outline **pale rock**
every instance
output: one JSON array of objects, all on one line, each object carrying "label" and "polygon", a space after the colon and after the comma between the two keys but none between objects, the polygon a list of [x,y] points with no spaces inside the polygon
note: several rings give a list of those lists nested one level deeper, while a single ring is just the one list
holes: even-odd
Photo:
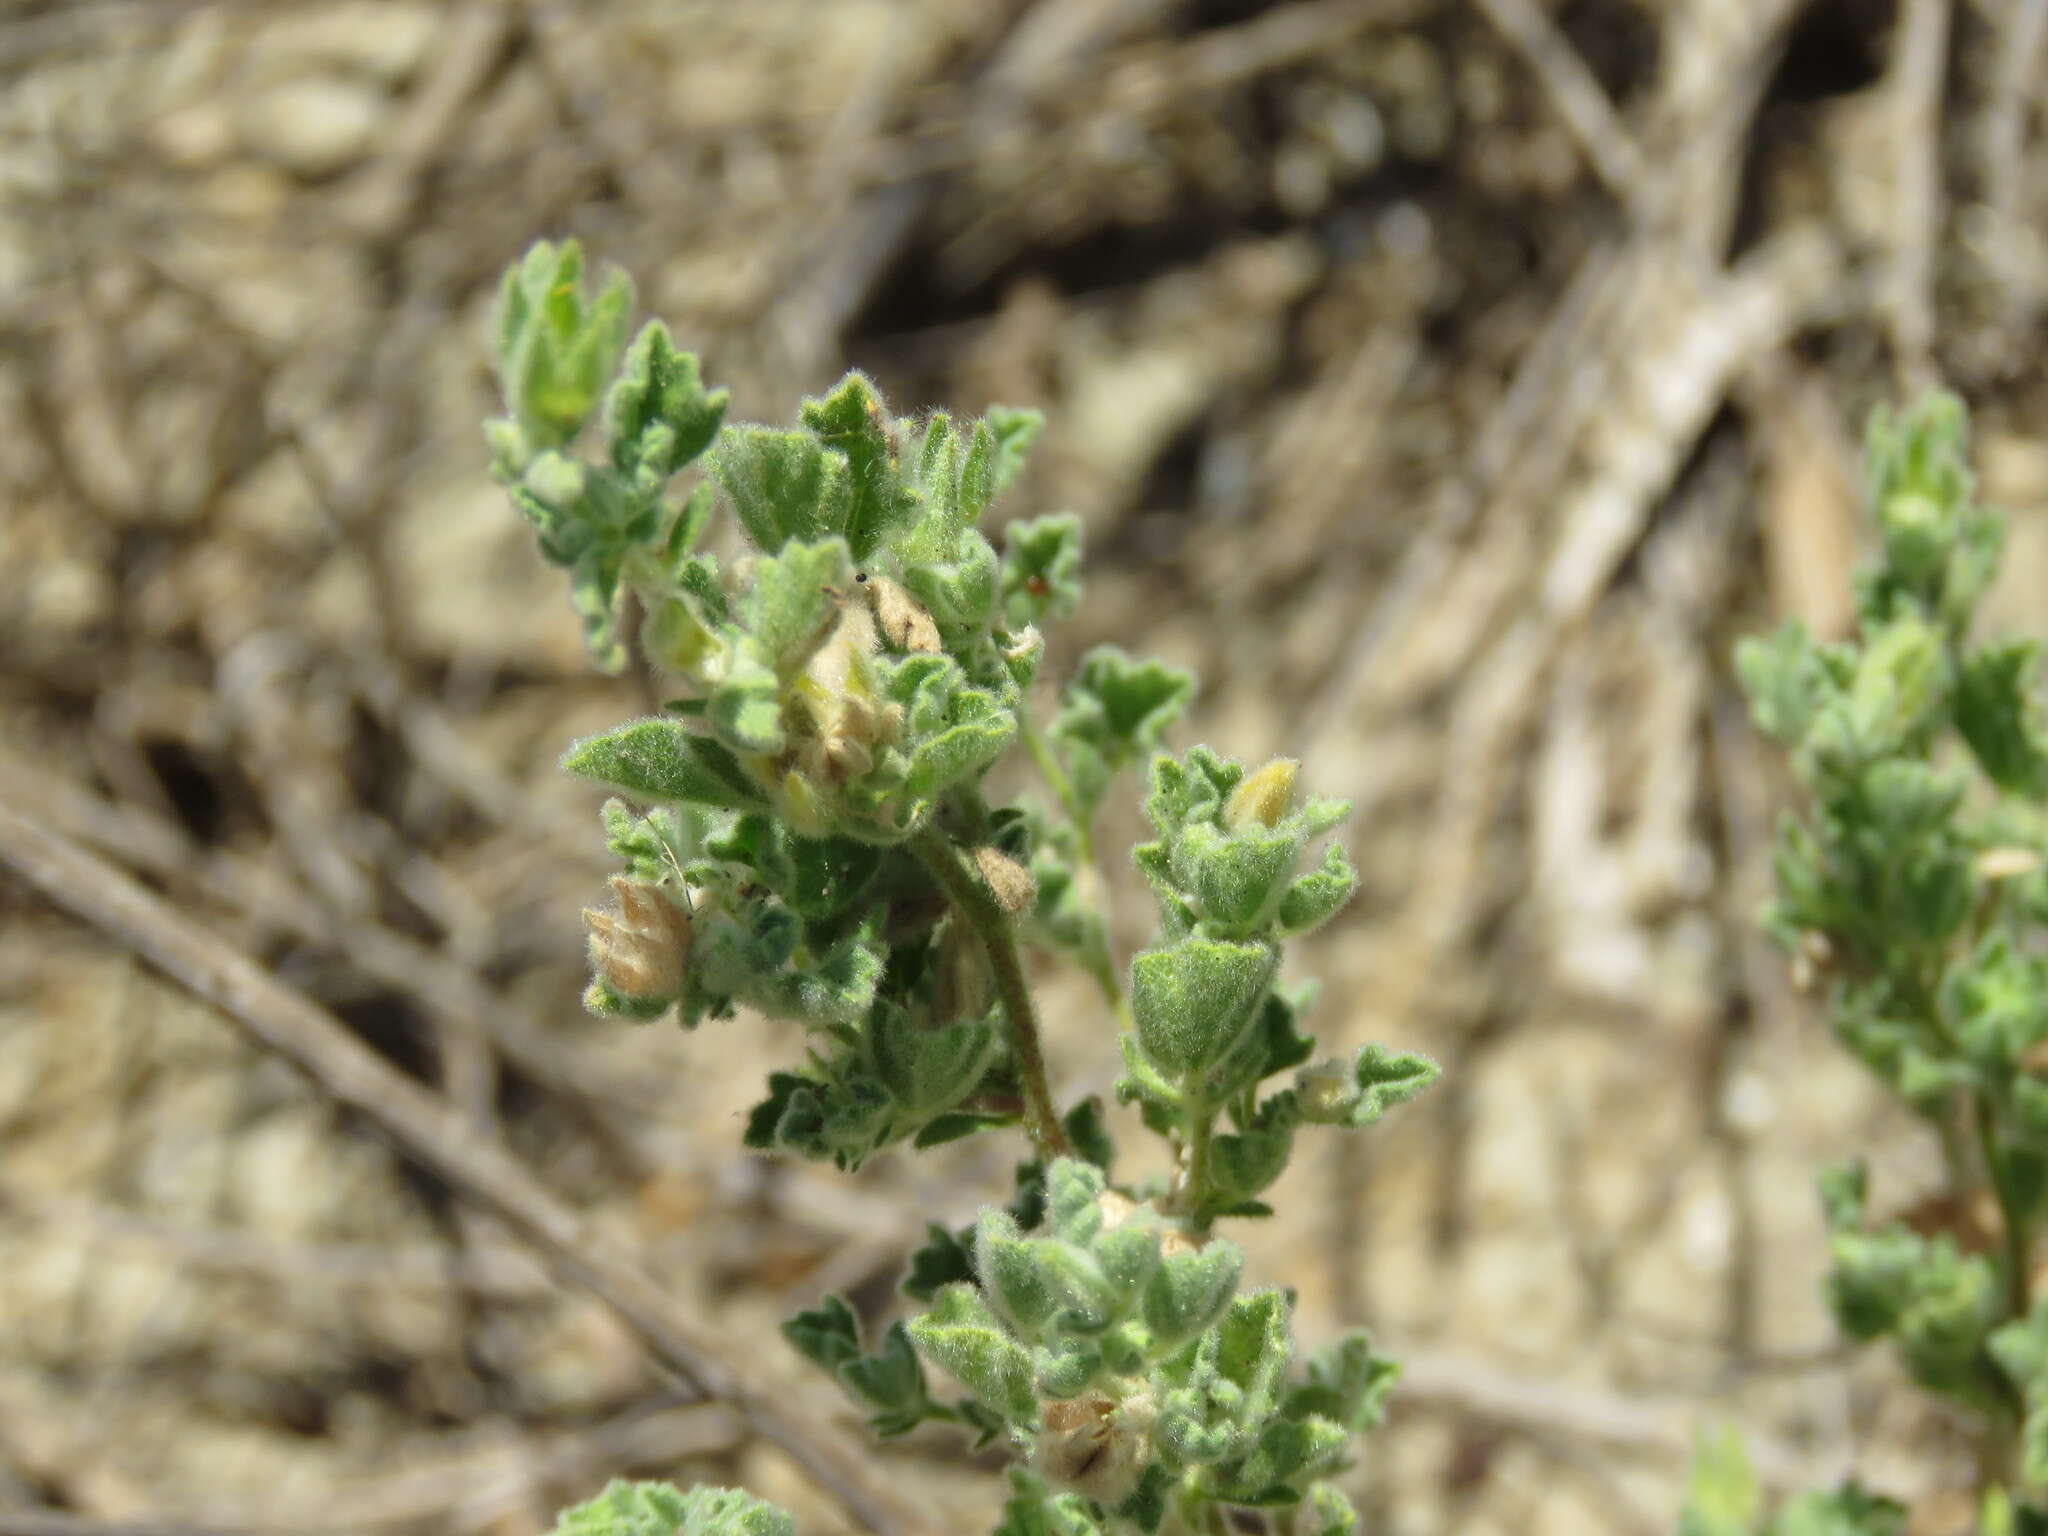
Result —
[{"label": "pale rock", "polygon": [[375,87],[334,76],[309,76],[263,91],[246,102],[237,116],[243,146],[251,153],[305,178],[331,176],[357,163],[369,152],[388,108],[388,97]]},{"label": "pale rock", "polygon": [[250,66],[278,75],[303,71],[339,68],[396,84],[416,73],[447,24],[446,7],[386,0],[346,0],[338,4],[296,8],[267,27],[250,49]]},{"label": "pale rock", "polygon": [[202,101],[165,113],[150,126],[147,138],[159,154],[173,167],[185,170],[209,169],[222,163],[235,151],[238,140],[234,116],[218,99]]}]

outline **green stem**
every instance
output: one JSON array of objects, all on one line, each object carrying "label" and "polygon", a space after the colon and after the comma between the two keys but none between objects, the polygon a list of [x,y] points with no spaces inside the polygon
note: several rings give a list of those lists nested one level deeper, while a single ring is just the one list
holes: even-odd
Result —
[{"label": "green stem", "polygon": [[1023,1098],[1027,1131],[1040,1154],[1046,1158],[1073,1156],[1073,1148],[1055,1110],[1047,1076],[1035,1006],[1010,919],[977,875],[964,864],[954,846],[929,824],[911,837],[909,847],[934,876],[958,912],[981,941],[990,963]]},{"label": "green stem", "polygon": [[2015,1320],[2026,1317],[2031,1310],[2030,1235],[2028,1222],[2011,1193],[2003,1159],[1998,1144],[1993,1109],[1989,1102],[1980,1096],[1974,1104],[1975,1127],[1987,1174],[2000,1208],[2004,1266],[2006,1270],[2007,1304],[2010,1315]]},{"label": "green stem", "polygon": [[1092,856],[1092,831],[1081,812],[1071,778],[1061,765],[1020,700],[1015,710],[1021,739],[1038,770],[1075,827],[1083,850]]},{"label": "green stem", "polygon": [[1073,783],[1021,701],[1016,710],[1021,740],[1074,830],[1078,868],[1085,873],[1087,895],[1095,908],[1100,928],[1100,941],[1080,958],[1089,975],[1097,984],[1113,1012],[1119,1029],[1127,1034],[1134,1027],[1108,936],[1111,923],[1108,882],[1103,876],[1094,839],[1092,819],[1081,804]]},{"label": "green stem", "polygon": [[1190,1128],[1190,1135],[1180,1194],[1182,1203],[1199,1235],[1208,1232],[1210,1222],[1203,1212],[1201,1201],[1208,1182],[1210,1153],[1213,1143],[1216,1106],[1190,1095],[1182,1100]]}]

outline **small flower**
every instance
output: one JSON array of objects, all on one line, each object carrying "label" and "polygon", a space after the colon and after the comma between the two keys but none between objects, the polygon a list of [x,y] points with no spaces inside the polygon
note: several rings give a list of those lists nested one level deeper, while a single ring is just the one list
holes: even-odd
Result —
[{"label": "small flower", "polygon": [[1232,830],[1239,830],[1255,822],[1269,829],[1274,828],[1290,808],[1298,766],[1296,760],[1280,758],[1270,761],[1244,779],[1230,795],[1225,812],[1226,825]]}]

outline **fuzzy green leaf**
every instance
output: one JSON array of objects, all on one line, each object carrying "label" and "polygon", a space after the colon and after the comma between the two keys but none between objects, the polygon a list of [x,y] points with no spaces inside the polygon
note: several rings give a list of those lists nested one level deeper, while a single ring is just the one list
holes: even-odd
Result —
[{"label": "fuzzy green leaf", "polygon": [[787,1513],[742,1491],[700,1485],[685,1492],[667,1483],[614,1481],[596,1498],[562,1511],[553,1530],[553,1536],[793,1536],[794,1522]]},{"label": "fuzzy green leaf", "polygon": [[935,1030],[916,1027],[903,1010],[884,1004],[867,1023],[877,1074],[905,1116],[922,1123],[971,1095],[1002,1047],[994,1025],[967,1019]]},{"label": "fuzzy green leaf", "polygon": [[711,474],[733,504],[741,524],[758,549],[772,556],[790,539],[815,540],[844,532],[853,497],[852,477],[845,455],[828,450],[811,432],[754,426],[727,427],[714,445],[707,460]]},{"label": "fuzzy green leaf", "polygon": [[852,585],[853,572],[846,545],[842,539],[830,538],[811,543],[791,539],[774,555],[759,559],[752,585],[739,604],[742,621],[779,679],[787,680],[807,664],[839,622],[841,598]]},{"label": "fuzzy green leaf", "polygon": [[1053,1493],[1043,1482],[1022,1468],[1011,1468],[1012,1497],[1004,1504],[1001,1521],[992,1536],[1106,1536],[1098,1517],[1098,1505],[1076,1493]]},{"label": "fuzzy green leaf", "polygon": [[910,1323],[910,1336],[927,1358],[954,1377],[980,1403],[1012,1424],[1026,1424],[1035,1417],[1036,1405],[1030,1358],[1025,1350],[1008,1338],[972,1286],[955,1284],[940,1291],[932,1311]]},{"label": "fuzzy green leaf", "polygon": [[1217,1238],[1199,1249],[1166,1256],[1146,1281],[1141,1300],[1141,1313],[1159,1347],[1170,1350],[1212,1326],[1230,1304],[1242,1271],[1244,1256],[1242,1248]]},{"label": "fuzzy green leaf", "polygon": [[1011,627],[1020,627],[1070,615],[1078,606],[1082,593],[1080,571],[1083,549],[1083,525],[1079,517],[1067,512],[1009,524],[1004,531],[1004,547],[1001,570],[1001,591],[1005,615]]},{"label": "fuzzy green leaf", "polygon": [[971,1248],[972,1228],[962,1235],[935,1223],[927,1223],[926,1241],[912,1252],[905,1276],[898,1289],[912,1299],[928,1303],[947,1284],[974,1279],[975,1267]]},{"label": "fuzzy green leaf", "polygon": [[1364,1434],[1377,1427],[1384,1417],[1385,1407],[1401,1375],[1399,1364],[1374,1352],[1369,1334],[1355,1330],[1308,1356],[1306,1382],[1289,1393],[1286,1411],[1292,1416],[1315,1414],[1339,1424],[1352,1434]]},{"label": "fuzzy green leaf", "polygon": [[781,1325],[782,1334],[801,1354],[827,1372],[836,1375],[840,1367],[862,1356],[862,1343],[858,1320],[846,1298],[835,1293],[824,1296],[817,1307],[799,1312]]},{"label": "fuzzy green leaf", "polygon": [[2005,791],[2038,797],[2048,792],[2048,743],[2044,743],[2038,707],[2028,688],[2036,663],[2036,647],[2032,641],[2016,641],[1985,647],[1965,658],[1959,672],[1953,706],[1956,726],[1987,775]]},{"label": "fuzzy green leaf", "polygon": [[918,498],[901,480],[897,431],[878,392],[867,377],[857,371],[847,374],[828,396],[803,401],[799,420],[828,448],[846,457],[850,490],[843,527],[854,561],[865,564],[888,537],[916,517]]},{"label": "fuzzy green leaf", "polygon": [[748,809],[766,804],[764,796],[732,754],[718,742],[690,731],[681,721],[653,716],[577,742],[562,760],[567,771],[608,784],[648,801],[678,801],[729,809]]},{"label": "fuzzy green leaf", "polygon": [[1736,669],[1758,728],[1781,743],[1795,744],[1802,740],[1832,686],[1811,634],[1796,620],[1791,620],[1768,639],[1747,638],[1738,643],[1735,650]]},{"label": "fuzzy green leaf", "polygon": [[1037,410],[996,404],[989,407],[985,419],[994,440],[996,450],[993,469],[994,494],[999,495],[1012,484],[1021,471],[1029,449],[1044,427],[1045,417]]},{"label": "fuzzy green leaf", "polygon": [[1137,956],[1132,963],[1130,997],[1137,1041],[1147,1057],[1169,1076],[1188,1077],[1216,1063],[1237,1041],[1251,1021],[1273,977],[1277,956],[1270,946],[1188,938],[1168,948],[1148,951]]},{"label": "fuzzy green leaf", "polygon": [[706,391],[703,386],[696,356],[676,350],[668,329],[659,321],[648,321],[627,350],[604,404],[604,434],[615,467],[655,489],[703,452],[717,434],[729,398],[727,390]]},{"label": "fuzzy green leaf", "polygon": [[1326,851],[1320,867],[1296,879],[1287,889],[1276,913],[1281,931],[1290,936],[1306,933],[1324,924],[1348,902],[1356,890],[1359,877],[1343,848],[1333,843]]},{"label": "fuzzy green leaf", "polygon": [[1417,1053],[1392,1052],[1373,1042],[1360,1047],[1354,1061],[1354,1082],[1361,1097],[1342,1123],[1357,1128],[1374,1123],[1389,1109],[1416,1097],[1434,1082],[1442,1070],[1435,1061]]}]

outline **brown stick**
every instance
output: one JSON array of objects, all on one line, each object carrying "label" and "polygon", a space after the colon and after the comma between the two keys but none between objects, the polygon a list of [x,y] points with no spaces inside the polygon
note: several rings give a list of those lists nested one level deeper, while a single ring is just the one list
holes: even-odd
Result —
[{"label": "brown stick", "polygon": [[774,1402],[658,1284],[534,1180],[524,1167],[477,1131],[458,1109],[388,1065],[335,1018],[210,932],[175,912],[124,873],[0,801],[0,864],[8,865],[55,902],[104,930],[302,1068],[326,1091],[379,1125],[402,1149],[533,1244],[559,1276],[603,1299],[635,1330],[654,1356],[711,1397],[732,1404],[761,1435],[787,1452],[864,1527],[885,1536],[910,1536],[921,1524],[899,1500],[871,1459],[857,1452],[833,1429]]}]

